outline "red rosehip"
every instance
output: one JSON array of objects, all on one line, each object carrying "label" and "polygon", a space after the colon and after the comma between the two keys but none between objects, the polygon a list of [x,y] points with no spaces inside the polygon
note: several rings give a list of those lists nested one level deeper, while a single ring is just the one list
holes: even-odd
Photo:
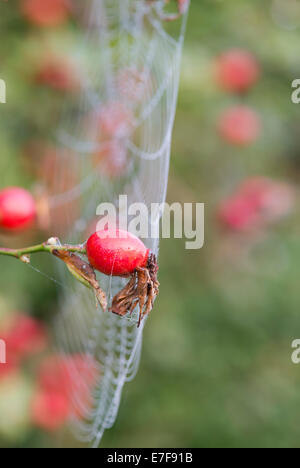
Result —
[{"label": "red rosehip", "polygon": [[55,431],[62,427],[67,420],[70,414],[70,404],[68,398],[63,393],[43,390],[39,390],[34,397],[31,407],[31,415],[33,423],[38,427],[48,431]]},{"label": "red rosehip", "polygon": [[137,268],[147,266],[149,255],[149,251],[141,240],[129,232],[117,229],[109,229],[94,233],[87,241],[87,254],[90,264],[97,270],[107,275],[120,276],[128,276],[134,272]]},{"label": "red rosehip", "polygon": [[217,59],[216,68],[216,79],[218,84],[227,91],[234,92],[245,92],[257,82],[260,74],[260,69],[256,58],[248,51],[237,49],[233,49],[223,54]]},{"label": "red rosehip", "polygon": [[47,346],[48,338],[43,324],[31,317],[18,314],[1,321],[0,328],[0,336],[6,344],[6,364],[0,365],[0,379],[14,373],[16,373],[24,359],[28,358],[28,357],[44,350]]},{"label": "red rosehip", "polygon": [[15,187],[10,187],[0,191],[0,229],[15,231],[21,231],[31,226],[35,220],[36,212],[36,207],[35,202],[31,194],[27,191],[21,188]]},{"label": "red rosehip", "polygon": [[65,22],[69,16],[70,12],[70,4],[69,0],[21,0],[21,11],[25,18],[30,22],[38,26],[47,27],[52,27],[57,26]]},{"label": "red rosehip", "polygon": [[78,377],[80,376],[84,380],[85,386],[91,388],[96,382],[98,377],[97,372],[96,364],[92,357],[87,355],[74,354],[69,356],[52,356],[45,359],[39,369],[38,380],[40,385],[44,390],[56,392],[62,392],[69,396],[72,388],[78,386]]},{"label": "red rosehip", "polygon": [[70,383],[70,379],[63,365],[63,359],[58,356],[50,356],[45,359],[41,364],[38,373],[38,382],[41,389],[46,392],[61,393],[65,394],[67,396],[69,395]]},{"label": "red rosehip", "polygon": [[226,200],[221,204],[219,208],[218,215],[219,220],[222,224],[230,229],[239,231],[244,230],[251,228],[257,224],[258,220],[257,210],[255,204],[250,200],[244,197],[237,196],[233,196]]},{"label": "red rosehip", "polygon": [[245,180],[237,189],[233,195],[221,203],[218,212],[218,216],[221,223],[232,230],[251,230],[264,227],[279,220],[290,212],[294,203],[294,190],[289,184],[272,180],[264,177],[254,177]]},{"label": "red rosehip", "polygon": [[17,315],[10,324],[9,322],[7,329],[4,334],[9,361],[13,363],[32,355],[42,351],[46,348],[48,339],[44,325],[39,321],[31,317],[24,315]]},{"label": "red rosehip", "polygon": [[218,124],[220,136],[226,141],[231,144],[239,146],[247,146],[256,141],[260,135],[261,127],[261,122],[257,113],[253,110],[247,107],[240,106],[238,107],[231,108],[223,113]]},{"label": "red rosehip", "polygon": [[[92,403],[91,398],[92,391],[97,383],[100,375],[99,367],[96,362],[91,356],[87,355],[74,354],[69,356],[54,356],[47,358],[42,364],[38,373],[38,382],[40,390],[44,394],[62,395],[69,403],[69,409],[79,417],[85,417],[84,412],[90,408]],[[81,401],[80,408],[74,405],[75,401]]]},{"label": "red rosehip", "polygon": [[58,91],[75,91],[79,89],[79,79],[76,75],[76,71],[72,64],[65,60],[54,58],[53,59],[49,59],[43,63],[41,67],[38,70],[35,77],[36,82],[42,85],[45,85]]},{"label": "red rosehip", "polygon": [[242,197],[246,197],[254,203],[255,203],[260,215],[261,219],[264,223],[275,222],[288,214],[292,211],[295,200],[295,195],[293,187],[286,182],[278,181],[265,177],[254,177],[248,179],[241,184],[239,191]]}]

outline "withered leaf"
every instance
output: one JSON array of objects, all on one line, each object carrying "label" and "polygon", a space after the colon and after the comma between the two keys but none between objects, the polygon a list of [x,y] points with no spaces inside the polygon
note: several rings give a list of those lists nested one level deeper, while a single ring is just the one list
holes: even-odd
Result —
[{"label": "withered leaf", "polygon": [[91,265],[83,260],[77,255],[69,252],[65,250],[61,250],[53,249],[52,254],[61,259],[66,265],[70,272],[76,279],[87,287],[93,289],[95,294],[96,298],[100,304],[104,312],[107,310],[107,298],[105,292],[101,288],[96,278],[95,272]]}]

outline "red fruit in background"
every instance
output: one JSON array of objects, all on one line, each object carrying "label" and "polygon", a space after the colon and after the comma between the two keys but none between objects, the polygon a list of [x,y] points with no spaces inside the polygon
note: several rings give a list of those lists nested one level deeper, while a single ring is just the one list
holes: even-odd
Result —
[{"label": "red fruit in background", "polygon": [[36,74],[35,79],[37,83],[48,86],[56,90],[61,91],[75,91],[79,89],[79,76],[78,78],[75,68],[66,60],[58,59],[50,59],[44,63],[43,63]]},{"label": "red fruit in background", "polygon": [[65,22],[68,18],[70,14],[70,4],[69,0],[21,0],[21,12],[28,21],[38,26],[47,27],[52,27],[57,26]]},{"label": "red fruit in background", "polygon": [[292,186],[285,182],[273,180],[265,177],[254,177],[248,179],[241,184],[239,191],[242,196],[252,200],[255,204],[265,222],[275,222],[291,212],[293,208],[295,200],[295,192]]},{"label": "red fruit in background", "polygon": [[128,276],[132,273],[139,267],[146,267],[149,255],[149,251],[141,240],[127,231],[116,229],[107,229],[93,234],[87,241],[87,254],[90,264],[97,270],[107,275],[120,276]]},{"label": "red fruit in background", "polygon": [[38,427],[48,431],[55,431],[64,425],[68,418],[70,413],[70,406],[68,398],[63,393],[50,391],[39,390],[34,397],[31,408],[31,415],[33,423]]},{"label": "red fruit in background", "polygon": [[98,383],[100,376],[100,372],[99,367],[93,357],[89,355],[74,354],[63,359],[62,361],[63,367],[69,381],[68,394],[71,407],[71,411],[73,415],[79,418],[85,418],[92,407],[93,403],[93,392],[97,383]]},{"label": "red fruit in background", "polygon": [[290,213],[293,207],[295,199],[293,189],[289,184],[262,177],[255,177],[248,179],[241,184],[233,195],[221,203],[218,212],[218,216],[221,223],[232,230],[245,230],[261,228],[271,223],[278,221],[284,216]]},{"label": "red fruit in background", "polygon": [[48,341],[48,337],[44,325],[36,319],[25,315],[17,314],[12,314],[12,316],[1,321],[0,326],[0,336],[4,341],[6,345],[6,364],[0,364],[0,379],[17,372],[23,360],[42,351],[46,348]]},{"label": "red fruit in background", "polygon": [[246,198],[235,196],[233,196],[222,203],[219,208],[218,216],[221,223],[229,228],[233,230],[245,230],[252,227],[257,223],[257,212],[255,206],[251,201]]},{"label": "red fruit in background", "polygon": [[24,315],[17,315],[8,326],[4,333],[4,338],[7,349],[8,361],[13,363],[15,362],[42,351],[46,348],[48,340],[47,334],[44,325],[39,321],[31,317]]},{"label": "red fruit in background", "polygon": [[38,374],[38,382],[41,389],[48,392],[64,393],[64,394],[68,395],[70,386],[70,384],[68,376],[64,369],[62,362],[59,357],[53,356],[45,359],[40,366]]},{"label": "red fruit in background", "polygon": [[239,49],[233,49],[223,54],[217,59],[216,66],[216,78],[218,85],[227,91],[236,92],[245,92],[257,82],[260,74],[260,67],[255,57],[250,52]]},{"label": "red fruit in background", "polygon": [[253,110],[247,107],[239,106],[240,107],[235,107],[225,111],[221,116],[218,125],[220,136],[227,142],[233,145],[242,146],[247,146],[256,141],[259,137],[261,130],[261,121],[259,115]]},{"label": "red fruit in background", "polygon": [[29,192],[19,187],[10,187],[0,191],[0,229],[15,231],[21,231],[31,226],[35,220],[36,210],[35,200]]},{"label": "red fruit in background", "polygon": [[[49,395],[62,395],[69,403],[69,413],[73,412],[79,417],[85,417],[85,411],[88,411],[92,403],[91,397],[92,391],[98,381],[100,375],[99,368],[93,358],[88,355],[75,354],[68,356],[53,356],[45,360],[40,367],[38,374],[38,382],[41,393]],[[77,401],[80,404],[76,405]]]},{"label": "red fruit in background", "polygon": [[57,392],[61,392],[65,394],[69,397],[71,392],[74,387],[78,387],[80,378],[89,389],[97,382],[99,375],[96,364],[92,357],[87,355],[74,354],[69,356],[53,356],[46,358],[40,367],[38,375],[38,381],[41,388],[48,391]]}]

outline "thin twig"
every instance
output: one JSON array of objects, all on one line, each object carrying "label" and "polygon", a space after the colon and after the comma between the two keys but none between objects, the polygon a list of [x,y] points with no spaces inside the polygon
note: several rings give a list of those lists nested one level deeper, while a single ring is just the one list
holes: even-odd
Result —
[{"label": "thin twig", "polygon": [[58,238],[51,238],[47,241],[42,243],[34,246],[23,248],[18,249],[0,248],[0,255],[8,256],[13,257],[27,263],[30,261],[28,256],[32,254],[37,253],[43,252],[53,254],[53,251],[66,251],[72,253],[86,254],[86,250],[85,245],[79,245],[61,244]]},{"label": "thin twig", "polygon": [[62,244],[57,237],[52,237],[45,242],[34,246],[18,249],[0,248],[0,255],[9,256],[18,259],[27,264],[30,264],[30,255],[41,252],[50,253],[64,262],[70,272],[78,281],[94,291],[96,299],[100,304],[104,312],[107,310],[107,300],[105,292],[101,288],[97,280],[95,272],[91,265],[82,259],[78,254],[86,255],[86,249],[85,244],[80,245]]}]

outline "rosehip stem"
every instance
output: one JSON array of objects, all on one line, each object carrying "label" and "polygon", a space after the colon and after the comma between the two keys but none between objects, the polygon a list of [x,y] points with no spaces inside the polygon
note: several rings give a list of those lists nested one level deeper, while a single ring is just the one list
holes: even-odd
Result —
[{"label": "rosehip stem", "polygon": [[58,238],[50,238],[49,240],[43,243],[33,246],[25,248],[15,249],[4,248],[0,248],[0,255],[8,256],[13,257],[22,261],[25,263],[30,263],[30,258],[28,257],[32,254],[42,252],[53,254],[53,252],[65,251],[66,252],[73,253],[86,254],[86,249],[85,244],[79,245],[61,244]]},{"label": "rosehip stem", "polygon": [[105,292],[101,288],[97,280],[95,272],[91,265],[82,259],[78,254],[86,255],[86,243],[80,245],[62,244],[57,237],[52,237],[45,242],[34,246],[21,249],[0,248],[0,255],[9,256],[18,259],[27,264],[30,264],[30,255],[36,253],[43,252],[50,253],[64,262],[70,272],[76,279],[87,287],[93,290],[98,304],[98,301],[105,312],[107,308],[107,300]]}]

